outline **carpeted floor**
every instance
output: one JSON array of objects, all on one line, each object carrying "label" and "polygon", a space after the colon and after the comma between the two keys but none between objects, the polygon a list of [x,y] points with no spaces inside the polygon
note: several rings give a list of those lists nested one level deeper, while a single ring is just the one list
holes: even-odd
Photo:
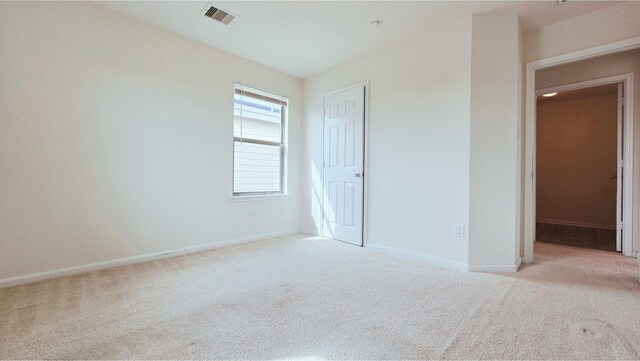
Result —
[{"label": "carpeted floor", "polygon": [[0,358],[7,359],[282,359],[640,359],[640,288],[637,261],[617,254],[541,243],[536,244],[536,262],[513,274],[466,273],[433,267],[419,261],[391,256],[330,240],[293,236],[270,240],[0,290]]}]

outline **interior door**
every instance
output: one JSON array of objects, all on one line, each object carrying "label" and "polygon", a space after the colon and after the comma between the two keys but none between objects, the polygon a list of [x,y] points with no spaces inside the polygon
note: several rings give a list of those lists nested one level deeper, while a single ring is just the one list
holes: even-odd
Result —
[{"label": "interior door", "polygon": [[323,236],[362,246],[363,242],[363,225],[364,155],[364,131],[365,87],[360,86],[324,97],[323,146]]},{"label": "interior door", "polygon": [[624,121],[623,117],[624,113],[624,98],[623,83],[619,83],[618,86],[617,134],[617,171],[616,178],[617,188],[616,221],[616,249],[618,252],[622,252],[623,222],[623,181],[624,174],[623,163],[624,143],[623,145],[624,136],[623,132],[624,126]]}]

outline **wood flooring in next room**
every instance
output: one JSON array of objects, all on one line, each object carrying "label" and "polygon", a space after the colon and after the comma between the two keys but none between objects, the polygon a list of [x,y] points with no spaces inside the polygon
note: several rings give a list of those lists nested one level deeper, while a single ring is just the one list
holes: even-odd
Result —
[{"label": "wood flooring in next room", "polygon": [[616,250],[616,230],[574,226],[540,223],[536,223],[536,241],[555,244],[615,252]]}]

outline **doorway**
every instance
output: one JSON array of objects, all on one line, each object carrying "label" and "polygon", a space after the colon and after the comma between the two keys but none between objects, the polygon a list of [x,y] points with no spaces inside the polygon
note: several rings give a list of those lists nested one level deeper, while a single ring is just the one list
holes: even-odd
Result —
[{"label": "doorway", "polygon": [[536,241],[607,251],[622,252],[623,226],[623,133],[623,82],[609,83],[608,79],[589,82],[595,85],[582,87],[578,83],[544,89],[537,91],[536,126]]},{"label": "doorway", "polygon": [[[626,100],[622,106],[624,110],[623,129],[623,166],[625,174],[622,180],[623,205],[622,220],[623,224],[622,237],[622,253],[626,256],[635,256],[634,229],[638,227],[631,196],[638,191],[638,183],[635,178],[633,169],[634,165],[634,102],[638,102],[634,96],[634,73],[637,68],[631,65],[638,59],[634,56],[640,47],[640,37],[637,37],[543,59],[526,63],[526,76],[525,137],[522,142],[524,148],[522,186],[523,208],[523,249],[524,253],[523,262],[528,263],[533,262],[533,253],[536,236],[536,184],[537,180],[536,163],[536,90],[540,89],[538,75],[541,70],[550,69],[564,69],[555,74],[557,79],[576,74],[574,67],[606,57],[627,57],[632,59],[625,63],[619,63],[615,66],[606,66],[593,68],[587,75],[587,80],[599,76],[609,76],[608,80],[612,83],[622,82],[624,86],[623,92]],[[588,80],[579,85],[583,87],[590,85]]]},{"label": "doorway", "polygon": [[322,236],[360,246],[364,245],[365,178],[365,127],[367,82],[358,85],[325,94],[323,98],[324,107],[323,124],[323,219]]}]

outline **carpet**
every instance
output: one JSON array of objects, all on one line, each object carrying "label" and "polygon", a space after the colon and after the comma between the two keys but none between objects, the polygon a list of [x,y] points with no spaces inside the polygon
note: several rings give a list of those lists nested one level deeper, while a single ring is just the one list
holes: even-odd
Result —
[{"label": "carpet", "polygon": [[537,243],[535,251],[536,262],[512,274],[470,273],[434,267],[420,261],[384,254],[331,240],[297,235],[252,243],[13,287],[0,290],[0,359],[275,359],[279,360],[372,359],[640,359],[640,288],[637,261],[614,253]]}]

